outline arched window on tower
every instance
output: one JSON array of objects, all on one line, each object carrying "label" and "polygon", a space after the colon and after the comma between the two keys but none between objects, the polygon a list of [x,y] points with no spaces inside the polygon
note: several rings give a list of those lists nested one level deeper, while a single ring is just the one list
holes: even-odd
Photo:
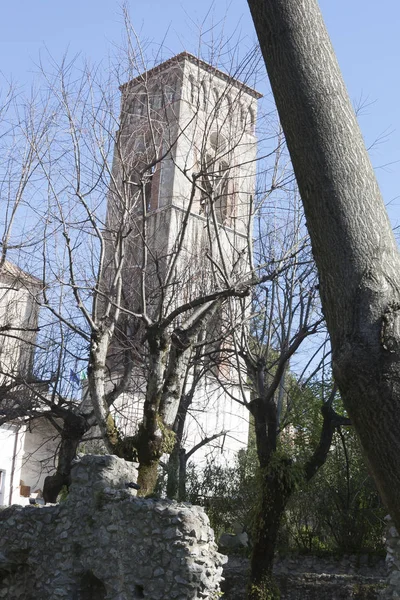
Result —
[{"label": "arched window on tower", "polygon": [[249,115],[249,125],[251,133],[254,133],[255,123],[255,116],[254,109],[250,106],[248,111]]},{"label": "arched window on tower", "polygon": [[146,209],[147,213],[157,209],[158,207],[159,179],[160,180],[161,167],[160,163],[158,163],[149,168],[145,175],[144,184],[144,197]]},{"label": "arched window on tower", "polygon": [[205,111],[207,107],[207,90],[204,80],[201,84],[201,108]]},{"label": "arched window on tower", "polygon": [[146,94],[141,94],[137,96],[137,114],[140,116],[147,115],[147,98]]},{"label": "arched window on tower", "polygon": [[129,118],[128,120],[129,124],[133,124],[135,120],[135,115],[137,114],[138,110],[137,103],[137,99],[136,95],[133,95],[130,102],[129,107]]},{"label": "arched window on tower", "polygon": [[247,114],[246,108],[241,104],[240,107],[240,126],[243,130],[246,128]]},{"label": "arched window on tower", "polygon": [[192,75],[189,75],[189,84],[190,102],[193,104],[197,103],[196,102],[196,89],[194,79]]},{"label": "arched window on tower", "polygon": [[162,107],[162,91],[160,87],[156,86],[152,92],[151,105],[154,110],[160,110]]},{"label": "arched window on tower", "polygon": [[172,82],[166,84],[164,90],[164,94],[165,104],[168,105],[173,103],[175,99],[175,89]]},{"label": "arched window on tower", "polygon": [[217,117],[218,119],[220,108],[220,102],[219,93],[217,89],[215,87],[213,90],[214,111],[215,117]]},{"label": "arched window on tower", "polygon": [[[215,148],[213,153],[208,153],[202,168],[204,172],[202,183],[203,193],[200,202],[200,214],[206,216],[210,215],[210,209],[212,205],[217,222],[222,225],[229,225],[232,211],[232,202],[230,196],[229,164],[226,160],[222,160],[215,157]],[[211,134],[211,144],[212,148],[214,140],[214,146],[217,142],[213,139]],[[222,146],[227,142],[221,141]]]},{"label": "arched window on tower", "polygon": [[227,121],[231,121],[232,115],[232,107],[233,109],[232,99],[230,95],[227,95],[226,97],[227,115]]},{"label": "arched window on tower", "polygon": [[214,208],[217,222],[224,225],[228,225],[229,198],[229,166],[227,162],[221,161],[218,165],[218,171],[215,177],[215,188],[214,197],[215,195]]}]

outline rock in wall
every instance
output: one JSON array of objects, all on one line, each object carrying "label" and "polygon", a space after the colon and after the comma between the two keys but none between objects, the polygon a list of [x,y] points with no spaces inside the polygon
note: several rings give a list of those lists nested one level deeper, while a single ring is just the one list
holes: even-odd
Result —
[{"label": "rock in wall", "polygon": [[386,548],[387,552],[386,561],[388,573],[387,580],[387,587],[382,596],[382,600],[396,600],[400,599],[400,537],[394,524],[389,515],[385,517],[387,523],[386,532]]},{"label": "rock in wall", "polygon": [[13,506],[0,511],[0,599],[27,600],[39,597],[43,600],[131,600],[142,598],[160,600],[217,599],[225,557],[218,553],[208,519],[202,508],[165,500],[135,498],[136,492],[126,487],[127,483],[136,481],[137,472],[134,466],[114,456],[87,456],[77,461],[73,468],[70,492],[65,502],[40,508]]}]

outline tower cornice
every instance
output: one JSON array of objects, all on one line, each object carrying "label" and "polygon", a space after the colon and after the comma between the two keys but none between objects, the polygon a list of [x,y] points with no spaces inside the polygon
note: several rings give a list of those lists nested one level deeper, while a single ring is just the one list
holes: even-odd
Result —
[{"label": "tower cornice", "polygon": [[144,78],[152,78],[172,66],[176,66],[185,61],[187,61],[196,66],[201,68],[226,82],[228,82],[239,88],[246,93],[256,99],[260,99],[262,94],[239,80],[215,67],[186,51],[183,51],[140,75],[120,86],[120,90],[123,92],[128,88],[141,83]]}]

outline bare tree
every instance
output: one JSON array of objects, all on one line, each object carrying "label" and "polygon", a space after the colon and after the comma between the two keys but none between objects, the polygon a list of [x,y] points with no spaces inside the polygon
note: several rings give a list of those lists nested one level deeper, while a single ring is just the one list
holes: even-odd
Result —
[{"label": "bare tree", "polygon": [[306,0],[300,3],[293,0],[264,1],[250,0],[249,4],[261,46],[305,209],[308,227],[319,274],[321,299],[331,338],[333,370],[346,407],[356,428],[379,490],[396,524],[400,528],[399,502],[400,476],[398,457],[399,421],[397,417],[399,399],[398,378],[399,362],[397,322],[398,318],[399,259],[397,247],[364,143],[316,0]]},{"label": "bare tree", "polygon": [[[115,78],[104,79],[101,72],[81,66],[81,75],[77,77],[74,61],[64,60],[50,76],[44,67],[42,73],[46,86],[20,124],[31,156],[36,180],[25,209],[37,219],[35,244],[29,256],[31,269],[41,277],[42,288],[40,331],[36,341],[35,371],[50,384],[48,390],[38,391],[35,415],[42,414],[59,430],[61,439],[56,476],[46,479],[45,499],[53,502],[62,486],[68,484],[71,461],[83,436],[96,425],[107,450],[129,459],[137,455],[140,465],[140,483],[144,494],[154,489],[160,456],[171,451],[175,437],[172,429],[184,389],[185,379],[195,345],[211,343],[207,328],[215,322],[227,298],[248,296],[253,281],[249,235],[251,219],[255,150],[254,124],[258,94],[242,82],[186,53],[153,69],[144,66],[141,48],[133,43],[135,36],[131,31],[128,66],[129,84],[122,86],[122,110],[116,111]],[[144,399],[139,430],[132,426],[126,437],[118,427],[118,413],[123,405],[137,405]],[[90,354],[82,404],[73,385]],[[257,55],[245,58],[247,72],[254,74]]]},{"label": "bare tree", "polygon": [[264,198],[256,217],[255,261],[258,266],[258,280],[265,282],[253,289],[251,312],[243,308],[242,313],[249,316],[235,332],[231,358],[241,378],[242,396],[240,400],[252,415],[257,455],[260,472],[260,496],[254,524],[250,579],[248,597],[253,600],[275,597],[272,569],[278,533],[287,502],[299,487],[311,479],[327,458],[335,428],[350,421],[336,414],[333,403],[336,395],[336,387],[323,398],[320,437],[315,447],[310,449],[306,458],[294,455],[296,431],[292,426],[293,397],[301,396],[301,390],[306,384],[306,378],[318,372],[326,361],[324,322],[320,309],[316,273],[304,224],[299,197],[291,188],[293,184],[283,184],[287,179],[284,157],[277,155],[267,202]]}]

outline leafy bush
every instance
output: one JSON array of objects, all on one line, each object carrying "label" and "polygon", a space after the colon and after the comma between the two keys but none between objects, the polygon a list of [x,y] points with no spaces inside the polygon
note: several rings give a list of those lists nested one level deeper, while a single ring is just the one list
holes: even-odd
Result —
[{"label": "leafy bush", "polygon": [[343,554],[365,552],[383,552],[383,519],[385,512],[373,482],[364,463],[357,438],[352,427],[336,433],[327,462],[310,483],[304,486],[290,501],[286,512],[283,528],[284,533],[282,545],[303,552],[317,553],[325,551],[336,552]]},{"label": "leafy bush", "polygon": [[242,450],[238,453],[233,467],[224,467],[213,462],[208,464],[205,469],[196,468],[189,464],[187,475],[187,500],[194,504],[198,504],[205,507],[211,523],[217,537],[223,532],[233,532],[234,523],[241,523],[247,532],[251,532],[251,527],[255,504],[255,499],[258,495],[257,462],[255,455],[255,450],[251,448],[247,450]]},{"label": "leafy bush", "polygon": [[[383,552],[384,509],[381,503],[373,481],[369,474],[364,462],[357,436],[351,426],[339,428],[334,435],[333,443],[326,462],[309,483],[303,481],[301,466],[318,443],[322,424],[321,405],[322,397],[329,395],[331,383],[312,382],[305,388],[300,387],[292,379],[288,383],[291,410],[286,415],[286,428],[280,437],[280,445],[283,453],[291,458],[293,469],[297,464],[299,482],[286,510],[279,537],[279,552],[295,551],[309,553],[340,553]],[[190,502],[203,505],[207,511],[216,534],[232,531],[235,522],[241,523],[249,534],[252,530],[259,496],[260,482],[258,475],[258,463],[254,439],[250,438],[249,448],[238,453],[235,466],[226,468],[211,462],[203,471],[192,466],[188,469],[187,498]],[[333,402],[337,414],[345,414],[338,394]]]}]

